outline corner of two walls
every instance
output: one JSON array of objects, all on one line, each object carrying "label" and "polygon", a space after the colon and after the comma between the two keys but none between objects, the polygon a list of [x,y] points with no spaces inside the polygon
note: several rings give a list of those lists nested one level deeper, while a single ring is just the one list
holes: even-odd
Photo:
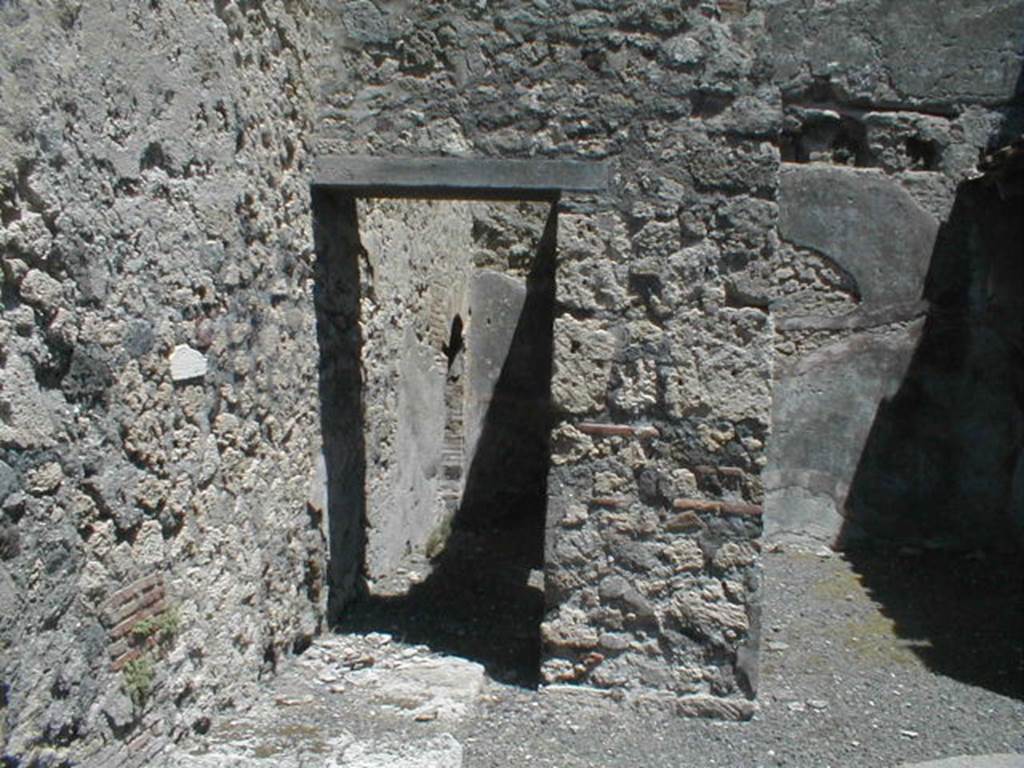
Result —
[{"label": "corner of two walls", "polygon": [[[992,184],[973,179],[980,152],[1021,133],[1021,3],[993,3],[981,8],[915,2],[836,7],[809,15],[798,2],[777,2],[767,11],[768,57],[785,104],[779,196],[779,264],[773,274],[777,330],[772,439],[766,473],[766,538],[774,544],[855,546],[870,541],[943,547],[1004,547],[1024,535],[1010,520],[1022,497],[1011,490],[1014,467],[1020,473],[1024,426],[1020,388],[1020,283],[1015,297],[999,296],[984,284],[1012,259],[1012,246],[993,234],[1011,224],[1015,215],[999,217],[1006,204],[979,202],[993,196]],[[938,12],[939,24],[924,20]]]},{"label": "corner of two walls", "polygon": [[[110,758],[144,731],[164,740],[207,728],[211,712],[243,704],[257,677],[318,630],[326,608],[326,466],[309,488],[322,452],[307,161],[314,133],[324,152],[616,158],[618,174],[610,207],[562,212],[552,399],[562,418],[553,430],[548,584],[556,610],[544,625],[548,678],[667,694],[684,711],[749,717],[757,675],[748,650],[757,643],[760,504],[767,494],[769,531],[834,538],[868,433],[868,418],[905,378],[925,316],[919,286],[960,180],[1003,117],[1021,59],[1003,44],[1019,19],[1019,1],[944,25],[953,37],[949,62],[923,68],[913,57],[942,47],[913,45],[930,3],[878,4],[879,12],[806,14],[795,0],[750,4],[724,1],[695,8],[574,12],[556,21],[508,10],[491,19],[471,3],[443,18],[343,3],[325,20],[318,6],[289,3],[137,6],[119,14],[97,7],[3,7],[5,96],[0,103],[0,243],[3,265],[0,329],[0,614],[20,618],[0,628],[0,734],[5,755]],[[383,209],[366,213],[367,254],[382,253],[404,224]],[[157,646],[132,629],[146,617],[163,617],[168,643]],[[849,29],[839,72],[827,30]],[[765,469],[774,368],[776,438]],[[874,22],[888,30],[882,43],[856,46]],[[400,108],[379,98],[384,83],[406,99]],[[137,659],[148,659],[148,675],[124,673]],[[365,451],[377,443],[370,406]],[[426,354],[417,338],[395,354]],[[330,53],[320,27],[337,32]],[[840,191],[853,202],[828,208]],[[781,130],[784,167],[773,143]]]}]

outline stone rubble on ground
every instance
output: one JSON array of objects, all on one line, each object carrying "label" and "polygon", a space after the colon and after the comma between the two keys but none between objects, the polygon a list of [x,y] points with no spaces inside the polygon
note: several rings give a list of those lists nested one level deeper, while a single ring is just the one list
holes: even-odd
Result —
[{"label": "stone rubble on ground", "polygon": [[437,655],[424,646],[412,646],[395,641],[385,633],[322,636],[271,683],[269,689],[250,710],[230,720],[215,723],[201,748],[172,755],[165,764],[167,768],[269,766],[284,768],[459,768],[462,764],[462,746],[448,731],[471,713],[485,685],[482,665],[464,659]]}]

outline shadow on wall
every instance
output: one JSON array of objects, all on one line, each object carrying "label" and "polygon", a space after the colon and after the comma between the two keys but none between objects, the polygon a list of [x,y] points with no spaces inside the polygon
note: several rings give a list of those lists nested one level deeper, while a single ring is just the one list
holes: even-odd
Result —
[{"label": "shadow on wall", "polygon": [[[494,679],[526,686],[537,685],[540,660],[540,624],[544,608],[542,587],[537,578],[543,563],[550,425],[550,385],[552,368],[557,226],[556,204],[552,206],[528,276],[524,304],[492,395],[466,478],[463,494],[443,550],[434,560],[431,576],[401,597],[368,596],[347,610],[340,628],[349,631],[387,631],[409,642],[425,644],[435,651],[454,654],[482,663]],[[471,320],[466,335],[474,333]]]},{"label": "shadow on wall", "polygon": [[[1016,180],[993,181],[992,175],[960,184],[950,217],[940,229],[923,292],[930,305],[922,336],[896,396],[880,404],[852,481],[839,542],[874,597],[895,622],[897,634],[911,641],[921,659],[937,672],[1008,695],[1024,697],[1024,567],[1024,373],[1024,223],[1019,171]],[[904,545],[898,560],[872,544]]]},{"label": "shadow on wall", "polygon": [[324,483],[327,498],[320,501],[320,515],[326,507],[330,542],[327,575],[328,597],[327,614],[329,623],[336,621],[345,605],[366,588],[360,575],[365,556],[365,486],[366,464],[362,407],[362,338],[360,322],[361,286],[359,260],[365,251],[359,239],[356,200],[314,188],[313,197],[315,264],[314,300],[319,348],[319,385]]}]

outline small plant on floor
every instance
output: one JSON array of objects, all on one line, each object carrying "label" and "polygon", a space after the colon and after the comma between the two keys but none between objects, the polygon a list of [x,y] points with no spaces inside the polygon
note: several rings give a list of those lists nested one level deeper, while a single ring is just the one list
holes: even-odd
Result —
[{"label": "small plant on floor", "polygon": [[433,559],[439,556],[444,550],[452,531],[453,515],[447,513],[444,517],[430,533],[425,544],[425,553],[429,559]]}]

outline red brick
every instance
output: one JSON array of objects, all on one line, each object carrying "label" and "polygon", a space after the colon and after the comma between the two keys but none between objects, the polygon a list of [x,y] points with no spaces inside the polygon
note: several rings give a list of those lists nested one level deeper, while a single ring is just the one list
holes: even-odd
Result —
[{"label": "red brick", "polygon": [[119,607],[109,610],[105,616],[108,626],[118,624],[126,618],[154,603],[164,598],[165,594],[163,585],[158,583],[144,591],[135,593],[127,602],[122,603]]},{"label": "red brick", "polygon": [[131,646],[126,638],[122,638],[110,644],[108,650],[111,658],[116,659],[122,655],[132,650]]},{"label": "red brick", "polygon": [[154,573],[133,582],[110,595],[103,605],[103,611],[108,612],[115,611],[124,604],[136,598],[143,593],[162,583],[162,576],[158,573]]},{"label": "red brick", "polygon": [[721,506],[721,502],[700,499],[684,498],[679,498],[673,501],[673,508],[680,510],[692,510],[702,512],[718,512]]},{"label": "red brick", "polygon": [[133,650],[143,650],[154,646],[160,641],[157,636],[153,635],[137,642],[133,642],[126,636],[114,641],[109,647],[109,654],[112,659],[116,659],[121,656]]},{"label": "red brick", "polygon": [[723,502],[721,506],[721,514],[754,517],[761,517],[763,514],[763,506],[741,502]]},{"label": "red brick", "polygon": [[628,437],[634,436],[635,430],[631,425],[585,422],[584,422],[577,425],[577,429],[585,434],[596,436],[607,437],[611,436]]},{"label": "red brick", "polygon": [[631,500],[627,497],[596,497],[589,500],[592,505],[607,507],[619,507],[628,505]]},{"label": "red brick", "polygon": [[138,658],[142,655],[142,649],[135,648],[137,649],[131,649],[114,660],[111,665],[111,669],[116,672],[121,670],[126,664]]},{"label": "red brick", "polygon": [[139,622],[145,619],[155,615],[162,611],[166,606],[165,601],[160,599],[132,615],[113,628],[110,632],[111,639],[116,640],[125,635]]}]

